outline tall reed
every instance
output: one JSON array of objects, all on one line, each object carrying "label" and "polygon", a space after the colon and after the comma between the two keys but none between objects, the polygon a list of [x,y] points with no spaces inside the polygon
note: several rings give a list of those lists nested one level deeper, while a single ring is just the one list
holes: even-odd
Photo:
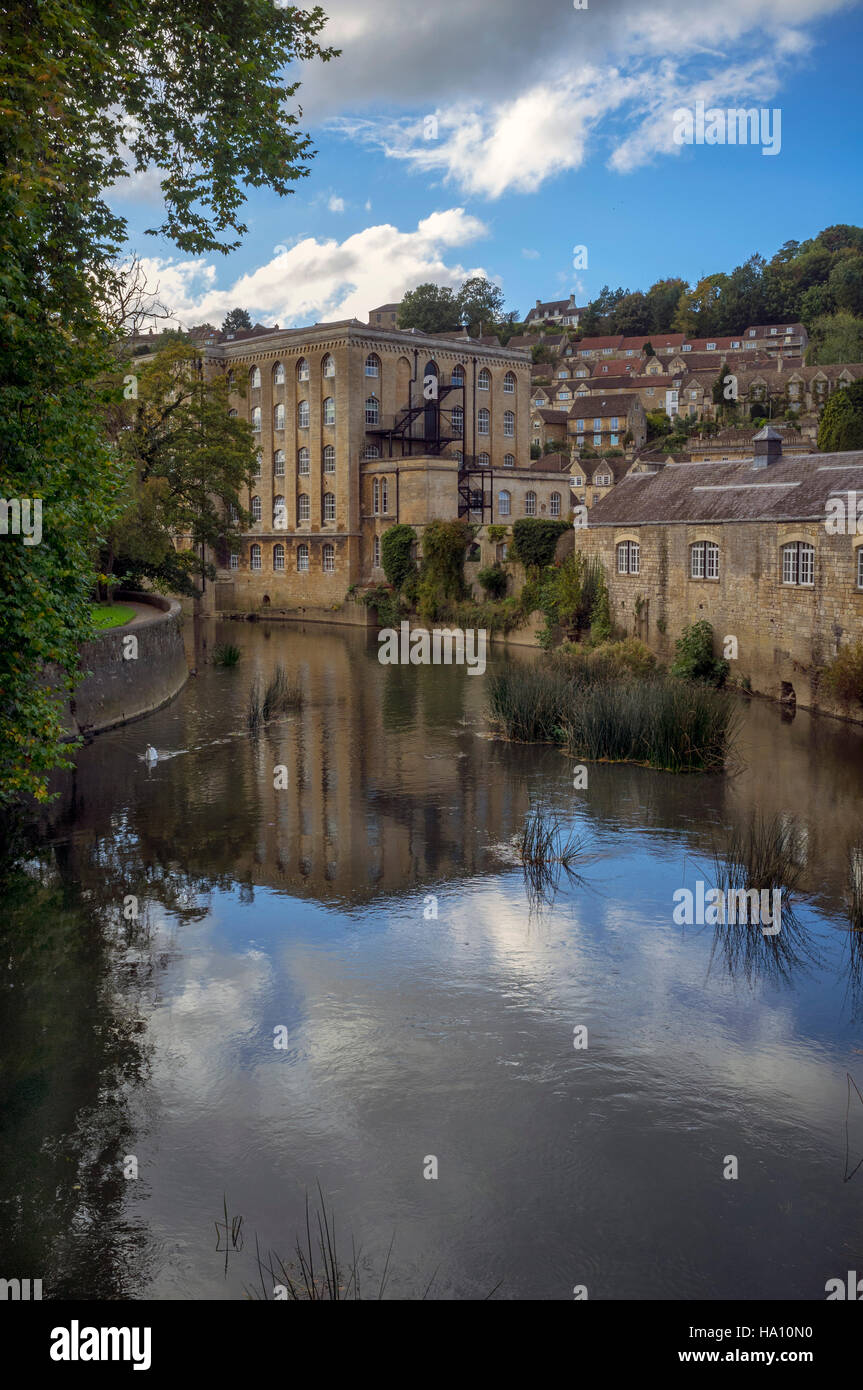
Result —
[{"label": "tall reed", "polygon": [[292,682],[283,666],[279,664],[265,687],[262,687],[260,676],[256,675],[250,688],[247,709],[247,726],[251,732],[257,732],[262,725],[291,709],[301,709],[304,702],[304,696],[299,682]]}]

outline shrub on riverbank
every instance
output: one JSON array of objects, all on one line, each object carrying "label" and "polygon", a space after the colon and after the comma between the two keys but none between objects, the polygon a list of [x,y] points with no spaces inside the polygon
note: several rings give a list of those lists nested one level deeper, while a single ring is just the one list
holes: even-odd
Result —
[{"label": "shrub on riverbank", "polygon": [[821,673],[821,686],[826,692],[840,703],[847,706],[863,704],[863,642],[858,642],[841,648],[837,654]]}]

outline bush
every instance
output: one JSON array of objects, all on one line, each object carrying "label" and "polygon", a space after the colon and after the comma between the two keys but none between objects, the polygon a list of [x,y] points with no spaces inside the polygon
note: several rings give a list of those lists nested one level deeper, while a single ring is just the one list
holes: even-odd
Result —
[{"label": "bush", "polygon": [[385,585],[379,585],[363,592],[360,597],[360,601],[367,607],[374,607],[377,611],[378,621],[381,627],[388,628],[398,627],[403,615],[400,596],[396,591]]},{"label": "bush", "polygon": [[658,669],[657,659],[644,643],[633,636],[619,641],[607,642],[595,647],[587,648],[579,644],[565,643],[554,653],[553,664],[573,676],[590,680],[620,678],[627,676],[643,679],[656,673]]},{"label": "bush", "polygon": [[212,657],[213,664],[217,666],[226,667],[233,667],[237,665],[241,655],[240,650],[235,644],[223,643],[214,647]]},{"label": "bush", "polygon": [[418,538],[413,527],[405,524],[397,524],[384,531],[381,542],[381,554],[382,566],[387,579],[394,589],[401,590],[409,576],[417,571],[413,555],[413,548]]},{"label": "bush", "polygon": [[863,704],[863,641],[858,640],[855,644],[843,647],[821,673],[821,686],[835,699],[844,705]]},{"label": "bush", "polygon": [[423,535],[423,558],[418,591],[419,611],[424,620],[432,622],[445,615],[447,609],[467,597],[463,569],[466,549],[473,539],[473,530],[465,521],[437,521],[429,524]]},{"label": "bush", "polygon": [[700,681],[717,686],[724,684],[730,668],[727,661],[715,658],[713,652],[713,630],[711,624],[704,619],[686,627],[675,643],[675,660],[671,668],[671,675],[682,679]]},{"label": "bush", "polygon": [[526,517],[516,521],[513,526],[513,546],[510,557],[517,560],[527,568],[532,567],[542,569],[551,564],[554,558],[555,550],[559,537],[570,528],[564,520],[543,519]]},{"label": "bush", "polygon": [[478,581],[490,598],[495,599],[502,598],[506,592],[508,577],[506,571],[496,563],[480,570],[477,576]]}]

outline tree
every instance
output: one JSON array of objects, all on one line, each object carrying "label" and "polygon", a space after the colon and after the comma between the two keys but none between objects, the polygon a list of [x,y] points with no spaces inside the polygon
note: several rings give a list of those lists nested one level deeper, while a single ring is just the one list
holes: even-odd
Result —
[{"label": "tree", "polygon": [[460,324],[460,313],[456,297],[451,288],[426,282],[405,294],[399,307],[398,320],[399,327],[405,329],[413,328],[426,333],[446,332],[458,328]]},{"label": "tree", "polygon": [[863,362],[863,321],[844,310],[817,318],[812,325],[810,346],[807,355],[807,362],[821,365],[848,362]]},{"label": "tree", "polygon": [[456,297],[460,323],[466,327],[471,336],[477,336],[481,333],[483,324],[490,327],[503,316],[504,295],[502,290],[483,276],[469,278],[464,281]]},{"label": "tree", "polygon": [[239,332],[251,330],[253,326],[251,318],[247,310],[240,308],[235,308],[227,314],[222,324],[222,332],[228,334],[235,334]]},{"label": "tree", "polygon": [[829,276],[828,287],[838,309],[847,311],[856,316],[863,315],[863,257],[856,255],[844,257],[835,264]]},{"label": "tree", "polygon": [[129,271],[116,263],[127,229],[103,194],[128,172],[159,171],[166,216],[158,229],[185,252],[229,251],[246,230],[240,219],[245,186],[266,184],[282,195],[307,171],[313,148],[290,107],[296,88],[280,76],[292,61],[334,56],[316,42],[325,20],[321,9],[279,8],[264,0],[229,6],[202,6],[191,0],[116,0],[110,7],[92,0],[9,1],[0,12],[0,73],[4,94],[0,147],[0,242],[4,248],[0,292],[0,446],[4,497],[41,503],[45,523],[39,544],[23,545],[24,537],[3,537],[0,559],[0,798],[11,800],[26,792],[44,800],[50,769],[63,765],[62,707],[77,670],[80,642],[92,634],[88,604],[99,546],[123,505],[128,475],[107,437],[106,412],[117,403],[115,342],[130,329],[113,321],[105,302],[126,283]]},{"label": "tree", "polygon": [[834,391],[824,406],[819,423],[818,434],[818,449],[823,452],[839,452],[863,448],[863,381],[857,381]]}]

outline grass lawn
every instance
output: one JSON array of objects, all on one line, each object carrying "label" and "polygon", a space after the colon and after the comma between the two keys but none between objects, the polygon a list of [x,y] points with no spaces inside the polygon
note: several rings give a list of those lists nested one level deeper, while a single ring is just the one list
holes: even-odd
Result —
[{"label": "grass lawn", "polygon": [[98,630],[107,629],[125,624],[135,616],[135,610],[126,605],[120,604],[111,605],[95,604],[91,606],[91,614],[94,627]]}]

